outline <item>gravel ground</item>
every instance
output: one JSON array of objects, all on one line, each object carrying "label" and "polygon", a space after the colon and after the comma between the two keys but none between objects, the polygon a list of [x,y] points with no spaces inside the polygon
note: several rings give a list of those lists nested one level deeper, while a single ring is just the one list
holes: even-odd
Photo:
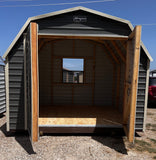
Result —
[{"label": "gravel ground", "polygon": [[[40,136],[40,140],[32,145],[31,144],[28,136],[20,133],[21,134],[6,133],[6,117],[2,116],[0,119],[0,160],[22,160],[26,159],[31,160],[36,160],[40,159],[45,160],[114,160],[118,159],[129,160],[149,160],[153,158],[156,154],[154,153],[150,153],[145,150],[139,151],[136,149],[136,145],[129,144],[127,141],[125,136],[90,136],[77,136],[68,136],[45,135],[41,137]],[[156,132],[150,129],[149,126],[147,131],[144,134],[142,133],[141,137],[137,137],[138,140],[146,140],[150,137],[151,138],[156,139]],[[147,123],[156,123],[156,109],[148,109]],[[155,148],[156,146],[151,146]]]}]

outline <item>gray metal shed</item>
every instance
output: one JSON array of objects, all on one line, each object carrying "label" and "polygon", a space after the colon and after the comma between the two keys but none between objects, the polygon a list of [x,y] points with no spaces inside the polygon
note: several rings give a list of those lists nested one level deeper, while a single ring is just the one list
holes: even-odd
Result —
[{"label": "gray metal shed", "polygon": [[4,113],[6,110],[6,101],[5,86],[5,69],[4,71],[5,67],[4,63],[1,63],[0,66],[0,114]]},{"label": "gray metal shed", "polygon": [[[56,133],[61,132],[70,133],[89,133],[97,131],[101,131],[108,127],[117,128],[124,128],[130,142],[134,141],[134,131],[144,131],[145,125],[147,102],[148,83],[149,71],[149,65],[152,59],[144,45],[140,40],[141,34],[141,26],[136,26],[134,29],[129,21],[86,8],[82,7],[77,7],[29,18],[20,31],[6,52],[3,57],[6,59],[6,85],[7,125],[7,131],[20,130],[28,130],[33,142],[38,140],[39,131]],[[76,59],[83,59],[84,70],[83,73],[83,83],[63,83],[63,68],[62,64],[63,58]]]}]

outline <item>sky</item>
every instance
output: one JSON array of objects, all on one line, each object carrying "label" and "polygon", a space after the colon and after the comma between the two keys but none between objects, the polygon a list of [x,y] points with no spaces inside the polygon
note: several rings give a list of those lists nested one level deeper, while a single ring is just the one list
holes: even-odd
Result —
[{"label": "sky", "polygon": [[74,71],[83,71],[84,65],[83,67],[84,63],[84,59],[77,59],[69,58],[71,59],[67,58],[63,58],[63,68]]},{"label": "sky", "polygon": [[[142,33],[141,38],[146,47],[151,55],[154,61],[151,62],[150,69],[156,69],[156,0],[106,0],[102,2],[92,3],[84,3],[84,2],[97,1],[101,0],[0,0],[0,55],[2,56],[18,33],[21,28],[29,17],[35,16],[51,12],[78,6],[82,6],[115,16],[125,19],[130,20],[133,26],[138,25],[142,25]],[[74,2],[83,2],[83,3],[79,4]],[[40,5],[42,4],[50,4],[48,5]],[[39,5],[37,6],[29,6],[31,5]],[[60,5],[54,5],[58,3]]]}]

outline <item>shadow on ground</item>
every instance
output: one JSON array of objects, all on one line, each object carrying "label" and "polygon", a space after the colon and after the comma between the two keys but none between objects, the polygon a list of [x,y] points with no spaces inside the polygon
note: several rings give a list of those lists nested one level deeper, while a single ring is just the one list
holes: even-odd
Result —
[{"label": "shadow on ground", "polygon": [[15,139],[28,154],[36,154],[33,149],[33,147],[30,140],[29,136],[27,132],[21,132],[17,133],[13,132],[7,132],[6,129],[6,123],[0,127],[0,129],[6,137],[15,137]]},{"label": "shadow on ground", "polygon": [[0,114],[0,119],[4,117],[5,115],[4,114]]},{"label": "shadow on ground", "polygon": [[122,154],[127,154],[125,155],[129,154],[127,152],[127,148],[126,150],[125,144],[123,140],[123,138],[125,135],[124,131],[122,130],[124,129],[116,128],[117,129],[113,128],[114,129],[110,128],[105,128],[105,130],[102,134],[94,136],[93,134],[92,139],[93,139],[99,142],[104,145],[109,147],[109,148],[113,149],[118,152]]},{"label": "shadow on ground", "polygon": [[90,133],[92,134],[86,133],[88,134],[74,133],[76,134],[70,133],[49,133],[42,135],[45,136],[43,135],[50,136],[59,136],[57,137],[62,136],[91,136],[92,139],[104,145],[105,146],[106,146],[122,154],[123,154],[127,155],[128,153],[127,152],[127,148],[126,150],[125,144],[123,140],[123,138],[125,135],[123,129],[112,129],[108,128],[107,130],[107,128],[101,133],[100,134],[98,130],[97,132],[95,128],[95,133]]}]

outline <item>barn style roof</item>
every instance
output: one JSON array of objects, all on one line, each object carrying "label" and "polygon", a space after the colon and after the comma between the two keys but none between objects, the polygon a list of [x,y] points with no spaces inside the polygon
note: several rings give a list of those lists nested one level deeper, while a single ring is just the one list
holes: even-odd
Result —
[{"label": "barn style roof", "polygon": [[[123,23],[127,24],[132,31],[134,28],[130,21],[123,19],[113,16],[107,14],[94,10],[80,6],[72,8],[71,8],[50,13],[37,16],[28,18],[28,19],[19,32],[15,38],[12,42],[9,47],[6,51],[3,56],[3,58],[6,58],[9,53],[18,40],[21,36],[31,21],[39,20],[40,19],[49,17],[58,15],[66,13],[80,10],[84,11],[97,15],[107,18]],[[153,60],[151,56],[143,43],[144,42],[141,42],[141,46],[146,54],[150,61],[154,61]]]}]

